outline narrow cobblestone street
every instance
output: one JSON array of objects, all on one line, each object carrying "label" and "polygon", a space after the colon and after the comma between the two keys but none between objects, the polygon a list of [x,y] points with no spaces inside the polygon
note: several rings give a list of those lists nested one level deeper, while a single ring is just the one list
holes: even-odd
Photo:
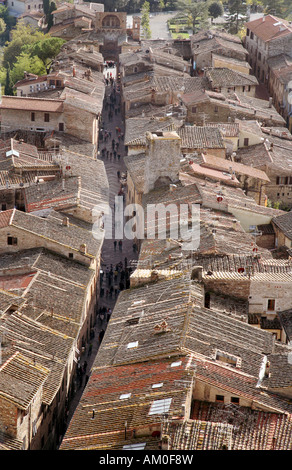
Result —
[{"label": "narrow cobblestone street", "polygon": [[[91,338],[85,349],[80,356],[80,370],[84,371],[76,377],[75,392],[68,411],[67,420],[68,425],[80,400],[88,379],[90,375],[90,371],[99,348],[101,336],[106,330],[110,316],[115,304],[120,291],[129,287],[129,270],[134,269],[136,261],[138,257],[137,253],[133,251],[133,241],[125,237],[121,240],[123,245],[119,246],[119,239],[116,240],[116,247],[114,242],[114,238],[105,238],[103,245],[101,259],[101,271],[100,298],[97,307],[97,312],[96,321],[91,334]],[[123,138],[124,132],[124,125],[120,109],[120,98],[118,86],[114,94],[115,83],[113,80],[113,84],[109,83],[106,87],[102,120],[102,136],[99,143],[98,153],[98,157],[104,161],[109,187],[109,204],[114,215],[114,210],[115,196],[119,195],[121,188],[121,180],[118,176],[118,171],[121,175],[125,174],[126,168],[124,162],[125,150]],[[110,95],[115,96],[115,101],[110,107]],[[112,139],[115,139],[115,144],[116,154],[114,155]],[[112,72],[112,77],[115,77],[115,69],[107,69]]]}]

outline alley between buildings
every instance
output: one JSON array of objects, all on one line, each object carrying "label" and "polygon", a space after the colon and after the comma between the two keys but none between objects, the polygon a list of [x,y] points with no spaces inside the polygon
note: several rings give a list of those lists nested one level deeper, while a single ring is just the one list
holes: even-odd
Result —
[{"label": "alley between buildings", "polygon": [[[134,267],[138,257],[137,251],[133,249],[133,240],[124,237],[118,239],[114,238],[115,228],[113,223],[113,238],[108,238],[106,234],[103,244],[101,259],[100,286],[100,295],[96,315],[96,321],[90,335],[90,340],[85,349],[80,355],[79,372],[76,377],[74,397],[71,402],[67,417],[67,427],[79,402],[89,377],[91,368],[105,332],[120,291],[129,287],[129,276]],[[126,151],[124,144],[124,125],[120,105],[120,93],[119,86],[116,82],[116,67],[109,67],[104,72],[106,85],[98,152],[97,158],[101,159],[104,163],[107,175],[109,187],[109,205],[114,215],[115,196],[123,197],[126,180],[126,168],[124,162]]]}]

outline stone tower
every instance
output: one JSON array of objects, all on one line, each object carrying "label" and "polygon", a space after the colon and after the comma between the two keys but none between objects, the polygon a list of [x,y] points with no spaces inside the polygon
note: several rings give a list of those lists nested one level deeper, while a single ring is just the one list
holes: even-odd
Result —
[{"label": "stone tower", "polygon": [[180,148],[181,140],[178,134],[174,131],[168,131],[166,132],[146,133],[146,151],[144,183],[144,192],[147,193],[152,190],[157,188],[175,183],[179,181],[180,161],[181,153]]},{"label": "stone tower", "polygon": [[138,41],[140,40],[140,36],[141,22],[141,18],[137,16],[133,16],[132,34],[132,39]]}]

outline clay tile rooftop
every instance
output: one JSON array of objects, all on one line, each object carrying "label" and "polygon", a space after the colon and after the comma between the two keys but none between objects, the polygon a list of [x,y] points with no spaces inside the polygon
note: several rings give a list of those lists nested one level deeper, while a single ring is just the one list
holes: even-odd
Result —
[{"label": "clay tile rooftop", "polygon": [[63,113],[63,108],[64,100],[53,99],[49,99],[29,97],[5,96],[2,97],[1,109],[11,109],[29,111],[33,111]]},{"label": "clay tile rooftop", "polygon": [[260,18],[245,24],[246,28],[253,32],[257,37],[266,42],[287,35],[292,34],[292,27],[289,22],[271,15],[267,15]]}]

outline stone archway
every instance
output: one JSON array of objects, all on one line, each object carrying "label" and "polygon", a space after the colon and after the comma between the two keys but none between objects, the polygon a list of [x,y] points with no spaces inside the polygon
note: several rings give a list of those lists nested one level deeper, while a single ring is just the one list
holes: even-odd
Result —
[{"label": "stone archway", "polygon": [[101,46],[100,47],[100,51],[105,61],[111,61],[118,62],[118,58],[120,53],[121,53],[121,46],[119,46],[117,41],[115,41],[105,40],[103,45]]}]

